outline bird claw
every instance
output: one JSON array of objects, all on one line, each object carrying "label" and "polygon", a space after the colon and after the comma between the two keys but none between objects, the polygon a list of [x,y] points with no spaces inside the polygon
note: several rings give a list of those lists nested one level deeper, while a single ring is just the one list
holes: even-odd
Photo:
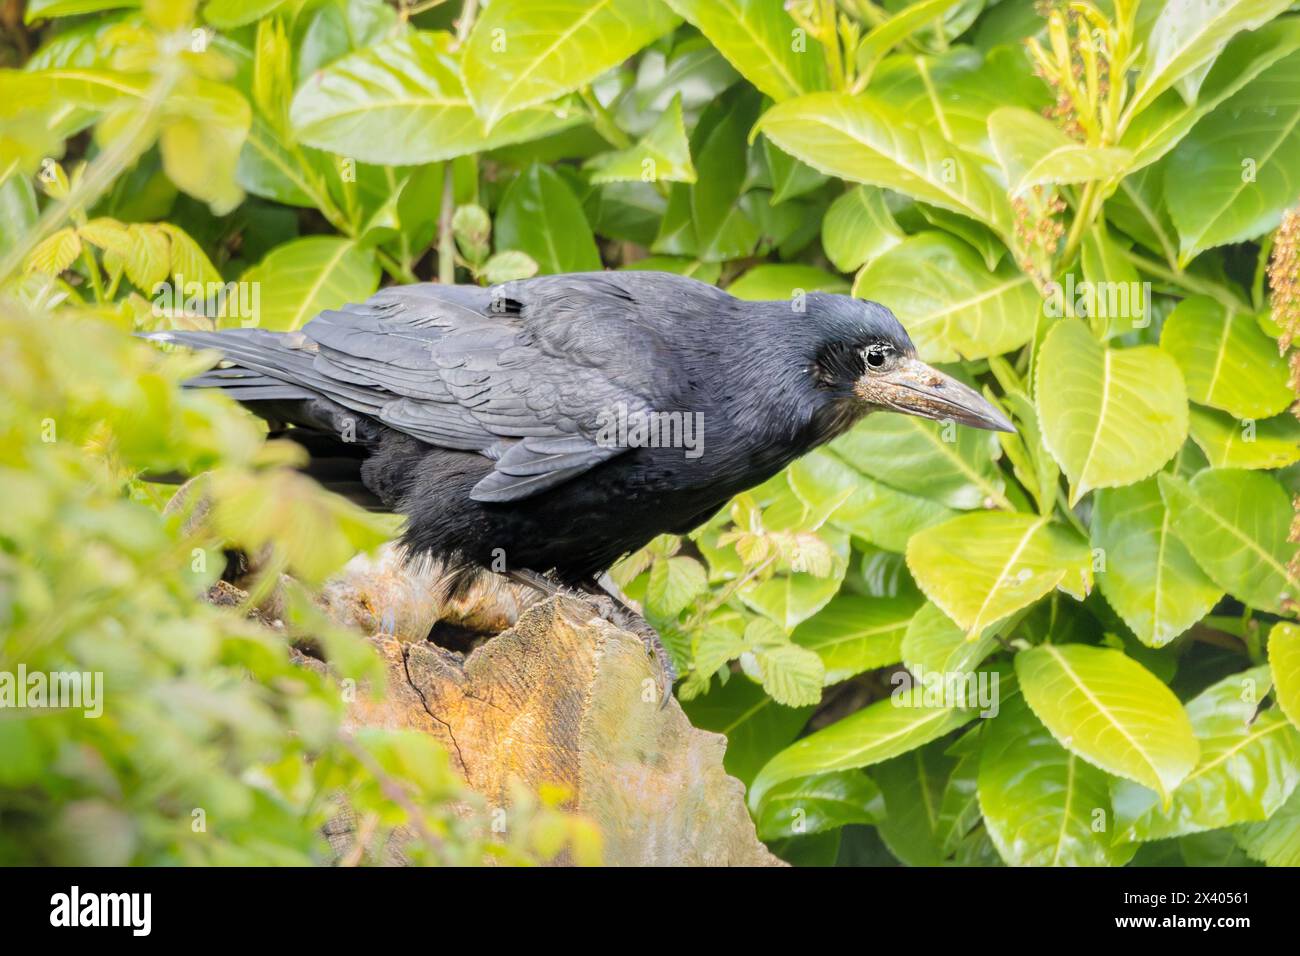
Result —
[{"label": "bird claw", "polygon": [[645,646],[647,651],[654,659],[657,671],[656,680],[661,692],[659,710],[665,709],[671,697],[677,675],[671,657],[664,646],[658,632],[642,617],[608,596],[583,594],[581,599],[586,601],[605,620],[619,628],[637,636]]}]

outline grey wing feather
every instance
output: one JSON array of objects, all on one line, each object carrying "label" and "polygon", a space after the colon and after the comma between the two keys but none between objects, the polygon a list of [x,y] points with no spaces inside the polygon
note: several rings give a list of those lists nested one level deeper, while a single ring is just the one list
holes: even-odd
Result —
[{"label": "grey wing feather", "polygon": [[[475,287],[420,285],[387,288],[361,304],[323,312],[299,332],[283,335],[254,329],[160,334],[155,337],[222,352],[235,367],[214,369],[192,381],[194,385],[221,388],[246,401],[322,397],[437,447],[481,453],[494,461],[494,468],[472,491],[474,501],[501,502],[523,499],[560,484],[623,452],[623,447],[602,445],[595,439],[600,412],[617,404],[632,409],[646,407],[642,398],[603,372],[599,356],[581,355],[576,365],[569,360],[563,301],[572,301],[573,288],[534,281],[533,288],[552,292],[529,296],[528,282],[514,283],[504,293],[521,298],[499,312],[503,294]],[[614,318],[629,307],[628,297],[619,293],[608,305]],[[541,331],[520,314],[531,299]],[[597,297],[614,285],[597,282]]]}]

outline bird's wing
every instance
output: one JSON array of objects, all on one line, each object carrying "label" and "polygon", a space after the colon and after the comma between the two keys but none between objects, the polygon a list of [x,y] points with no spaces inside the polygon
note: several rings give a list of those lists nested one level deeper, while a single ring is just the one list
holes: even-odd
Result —
[{"label": "bird's wing", "polygon": [[[613,353],[570,352],[578,337],[570,327],[614,308],[626,311],[628,303],[619,299],[606,303],[593,299],[574,307],[574,297],[586,294],[582,288],[552,286],[571,309],[560,308],[550,295],[528,295],[527,283],[517,283],[508,297],[497,290],[433,285],[385,288],[364,303],[322,313],[299,332],[281,336],[256,330],[166,334],[170,340],[219,350],[240,368],[206,372],[195,384],[217,386],[248,398],[322,397],[435,446],[481,453],[495,460],[493,470],[472,490],[474,500],[494,502],[520,500],[555,486],[623,452],[626,448],[598,440],[604,415],[643,412],[648,406],[626,373],[620,374]],[[618,315],[606,314],[606,325],[620,325]]]}]

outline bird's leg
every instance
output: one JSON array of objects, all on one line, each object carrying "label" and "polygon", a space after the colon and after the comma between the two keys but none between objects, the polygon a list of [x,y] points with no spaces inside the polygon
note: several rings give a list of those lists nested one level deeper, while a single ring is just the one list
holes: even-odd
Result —
[{"label": "bird's leg", "polygon": [[518,584],[532,588],[548,598],[558,595],[571,597],[589,605],[604,619],[613,623],[619,623],[613,619],[618,612],[613,599],[603,592],[593,594],[585,589],[577,591],[567,588],[545,575],[526,569],[510,569],[503,572],[508,579]]},{"label": "bird's leg", "polygon": [[660,709],[665,707],[672,694],[677,675],[672,660],[656,630],[638,613],[628,605],[623,595],[603,575],[584,582],[580,586],[586,593],[609,600],[614,608],[614,615],[608,619],[617,626],[639,637],[655,660],[658,668],[661,685]]}]

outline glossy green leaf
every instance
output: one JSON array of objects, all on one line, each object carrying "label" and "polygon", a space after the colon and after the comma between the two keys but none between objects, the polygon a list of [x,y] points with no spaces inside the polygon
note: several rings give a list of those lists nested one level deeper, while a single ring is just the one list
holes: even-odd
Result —
[{"label": "glossy green leaf", "polygon": [[464,83],[475,109],[490,131],[505,115],[578,89],[673,28],[679,20],[660,0],[496,0],[481,13],[472,30],[464,53]]},{"label": "glossy green leaf", "polygon": [[767,761],[795,738],[813,711],[812,707],[793,708],[780,705],[771,699],[758,684],[742,675],[732,675],[725,684],[700,697],[683,702],[683,707],[693,726],[722,734],[728,739],[723,765],[729,774],[747,784]]},{"label": "glossy green leaf", "polygon": [[825,681],[827,685],[840,682],[862,672],[899,662],[903,636],[920,603],[915,597],[869,598],[851,594],[840,594],[818,613],[798,626],[791,636],[794,642],[817,653],[825,664]]},{"label": "glossy green leaf", "polygon": [[888,188],[984,222],[1001,235],[1009,235],[1011,228],[1011,210],[1005,195],[976,162],[952,150],[939,135],[927,128],[911,127],[904,116],[881,101],[866,95],[854,97],[835,93],[818,93],[779,103],[762,115],[755,129],[768,135],[777,145],[814,168],[845,179]]},{"label": "glossy green leaf", "polygon": [[1104,559],[1104,571],[1099,569],[1097,578],[1102,594],[1143,644],[1152,647],[1164,646],[1207,614],[1222,596],[1222,591],[1208,578],[1173,531],[1171,517],[1162,500],[1157,480],[1152,478],[1130,486],[1103,490],[1095,496],[1092,526],[1092,543]]},{"label": "glossy green leaf", "polygon": [[1287,867],[1300,867],[1300,788],[1293,790],[1290,799],[1265,822],[1244,824],[1233,829],[1239,845],[1252,858],[1263,862],[1270,866]]},{"label": "glossy green leaf", "polygon": [[872,704],[788,746],[769,761],[755,778],[749,793],[750,808],[760,807],[767,790],[784,781],[830,771],[855,769],[872,765],[910,751],[955,729],[973,718],[974,712],[953,709],[898,705],[890,698]]},{"label": "glossy green leaf", "polygon": [[768,841],[802,835],[810,835],[852,824],[875,824],[883,817],[883,803],[879,788],[864,772],[854,770],[822,774],[785,782],[769,790],[759,811],[756,825],[761,840]]},{"label": "glossy green leaf", "polygon": [[1188,715],[1170,690],[1142,666],[1119,651],[1078,644],[1056,645],[1045,644],[1015,655],[1016,674],[1028,705],[1061,745],[1101,770],[1138,782],[1167,797],[1195,767],[1199,749]]},{"label": "glossy green leaf", "polygon": [[783,630],[789,631],[820,611],[838,592],[847,568],[848,546],[847,536],[823,527],[818,536],[827,542],[834,554],[830,575],[819,576],[806,572],[781,573],[769,579],[747,585],[740,590],[737,595],[746,606],[767,618]]},{"label": "glossy green leaf", "polygon": [[1179,368],[1165,352],[1147,345],[1129,349],[1106,348],[1096,341],[1081,321],[1066,319],[1057,322],[1048,333],[1038,355],[1035,390],[1036,402],[1046,445],[1071,481],[1071,505],[1093,489],[1126,485],[1150,476],[1175,454],[1186,438],[1188,413],[1186,394]]},{"label": "glossy green leaf", "polygon": [[1275,708],[1259,712],[1259,705],[1270,686],[1268,667],[1260,667],[1224,678],[1191,700],[1186,708],[1200,745],[1200,758],[1194,770],[1172,791],[1170,804],[1162,806],[1157,793],[1130,781],[1117,781],[1113,794],[1119,836],[1145,841],[1188,834],[1244,822],[1266,820],[1285,802],[1300,781],[1300,732]]},{"label": "glossy green leaf", "polygon": [[1278,226],[1283,212],[1300,198],[1300,177],[1290,159],[1300,146],[1300,51],[1280,60],[1203,119],[1174,150],[1165,176],[1165,197],[1180,238],[1180,261],[1184,264],[1206,249],[1258,237]]},{"label": "glossy green leaf", "polygon": [[910,237],[873,260],[857,276],[852,295],[885,304],[902,320],[924,361],[949,362],[1001,354],[1023,345],[1032,336],[1042,305],[1029,277],[1007,262],[991,271],[969,245],[944,233],[926,232]]},{"label": "glossy green leaf", "polygon": [[1300,627],[1290,622],[1283,621],[1275,624],[1270,631],[1268,643],[1268,657],[1279,706],[1295,727],[1300,728]]},{"label": "glossy green leaf", "polygon": [[1229,310],[1225,305],[1205,296],[1196,296],[1183,300],[1165,320],[1159,346],[1175,359],[1182,371],[1190,400],[1218,408],[1238,418],[1267,418],[1284,410],[1297,399],[1288,385],[1287,363],[1278,353],[1277,343],[1262,332],[1254,315]]},{"label": "glossy green leaf", "polygon": [[745,78],[766,95],[777,101],[826,88],[826,70],[822,52],[816,41],[805,37],[801,49],[795,49],[796,24],[781,4],[767,0],[665,0],[677,13],[694,25]]},{"label": "glossy green leaf", "polygon": [[273,12],[283,4],[286,0],[210,0],[203,7],[204,18],[207,22],[220,29],[230,29],[251,23]]},{"label": "glossy green leaf", "polygon": [[905,236],[895,222],[886,204],[883,191],[869,186],[856,186],[833,201],[822,222],[822,245],[829,259],[841,272],[853,272],[865,263],[874,259],[902,241]]},{"label": "glossy green leaf", "polygon": [[444,160],[550,134],[580,121],[580,114],[561,105],[542,105],[521,109],[485,131],[461,86],[458,61],[448,34],[412,31],[336,61],[299,88],[290,109],[290,121],[301,142],[360,161],[391,165],[414,164]]},{"label": "glossy green leaf", "polygon": [[1079,595],[1091,587],[1090,554],[1086,543],[1073,532],[1049,520],[1022,513],[978,512],[965,514],[915,534],[908,543],[906,554],[909,569],[926,596],[973,638],[990,625],[1027,606],[1059,586]]},{"label": "glossy green leaf", "polygon": [[1290,412],[1260,421],[1249,419],[1240,421],[1225,412],[1193,405],[1190,410],[1189,428],[1191,437],[1205,455],[1210,465],[1216,468],[1270,469],[1283,468],[1300,460],[1300,422]]},{"label": "glossy green leaf", "polygon": [[1215,56],[1233,35],[1244,30],[1251,30],[1267,22],[1287,8],[1289,0],[1172,0],[1159,8],[1160,12],[1151,28],[1142,68],[1138,76],[1129,108],[1130,113],[1140,110],[1162,92]]},{"label": "glossy green leaf", "polygon": [[1162,95],[1135,117],[1124,132],[1120,145],[1134,153],[1133,168],[1140,168],[1156,161],[1166,154],[1192,129],[1199,120],[1277,61],[1300,48],[1300,21],[1289,18],[1274,21],[1259,29],[1239,34],[1231,40],[1214,62],[1194,102],[1189,104],[1176,92],[1170,91]]},{"label": "glossy green leaf", "polygon": [[1287,494],[1273,478],[1260,472],[1231,469],[1206,469],[1189,481],[1165,473],[1159,476],[1161,493],[1172,518],[1172,528],[1204,571],[1221,589],[1258,608],[1279,612],[1300,592],[1300,583],[1288,568],[1298,547],[1287,540],[1293,514]]},{"label": "glossy green leaf", "polygon": [[626,181],[656,182],[660,181],[695,182],[698,177],[692,164],[681,109],[681,99],[679,95],[661,116],[655,126],[637,143],[627,149],[599,156],[586,164],[593,170],[592,181],[599,183]]},{"label": "glossy green leaf", "polygon": [[244,283],[257,283],[260,290],[260,309],[256,324],[263,328],[281,331],[297,329],[326,309],[338,308],[346,304],[364,302],[378,287],[379,269],[370,251],[362,249],[350,240],[334,237],[309,237],[293,241],[277,248],[241,277]]},{"label": "glossy green leaf", "polygon": [[496,220],[496,244],[499,249],[511,249],[526,252],[538,265],[542,274],[589,271],[599,271],[602,265],[592,232],[581,205],[562,178],[550,167],[534,163],[513,182],[502,198]]},{"label": "glossy green leaf", "polygon": [[902,661],[911,673],[964,674],[973,672],[994,649],[996,641],[990,628],[974,640],[968,640],[966,634],[932,602],[925,602],[909,621],[900,648]]},{"label": "glossy green leaf", "polygon": [[980,806],[991,837],[1003,860],[1012,866],[1122,866],[1134,855],[1135,845],[1113,843],[1108,775],[1059,744],[1028,707],[1021,695],[1005,702],[984,733],[978,780]]},{"label": "glossy green leaf", "polygon": [[1005,486],[996,462],[998,446],[995,434],[900,414],[880,413],[871,415],[832,443],[832,451],[864,474],[911,494],[936,500],[954,509],[977,509],[995,506],[1009,507],[1004,492]]},{"label": "glossy green leaf", "polygon": [[831,523],[886,550],[901,552],[914,532],[947,520],[954,513],[939,503],[902,492],[866,477],[830,451],[819,449],[796,461],[788,471],[790,484],[797,495],[811,507],[829,506]]},{"label": "glossy green leaf", "polygon": [[944,825],[948,822],[942,816],[944,794],[956,761],[944,753],[941,744],[921,747],[881,763],[872,769],[872,775],[882,792],[886,813],[879,827],[880,835],[891,853],[908,866],[936,866],[942,863],[946,855]]},{"label": "glossy green leaf", "polygon": [[847,281],[813,266],[790,263],[757,265],[735,280],[727,289],[730,294],[741,299],[756,301],[770,301],[783,300],[796,303],[808,292],[819,291],[838,293],[847,293],[849,287]]},{"label": "glossy green leaf", "polygon": [[1055,125],[1039,114],[1020,107],[1002,107],[989,116],[989,133],[994,151],[1007,177],[1008,191],[1017,196],[1035,185],[1061,185],[1108,179],[1123,175],[1132,159],[1131,152],[1113,147],[1091,147],[1072,139]]}]

